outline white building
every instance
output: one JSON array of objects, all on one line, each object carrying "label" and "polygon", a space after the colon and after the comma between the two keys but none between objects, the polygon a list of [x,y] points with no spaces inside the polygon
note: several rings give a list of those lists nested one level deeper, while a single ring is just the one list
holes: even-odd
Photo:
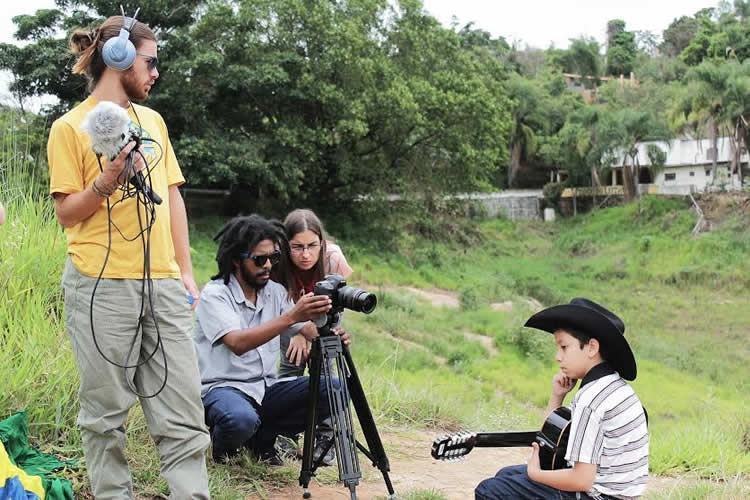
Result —
[{"label": "white building", "polygon": [[[732,144],[730,137],[720,137],[715,153],[710,139],[699,139],[680,138],[662,142],[658,141],[638,143],[638,162],[641,167],[647,167],[651,165],[646,148],[653,144],[666,154],[665,166],[657,172],[654,179],[647,168],[642,168],[639,177],[639,184],[655,184],[659,192],[672,192],[676,193],[703,191],[708,187],[728,190],[741,189],[739,173],[731,171]],[[613,166],[612,185],[622,185],[623,155],[620,156]],[[749,158],[747,151],[743,150],[739,161],[743,172],[747,171]],[[712,179],[712,167],[714,155],[717,159],[717,179]],[[627,158],[628,163],[632,160]]]}]

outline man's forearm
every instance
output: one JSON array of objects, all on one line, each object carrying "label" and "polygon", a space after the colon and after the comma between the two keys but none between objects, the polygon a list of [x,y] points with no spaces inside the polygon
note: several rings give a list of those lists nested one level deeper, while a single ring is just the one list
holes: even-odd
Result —
[{"label": "man's forearm", "polygon": [[245,329],[232,331],[225,335],[222,340],[227,347],[236,355],[241,355],[264,344],[280,334],[295,323],[290,314],[283,314],[272,320],[257,326]]},{"label": "man's forearm", "polygon": [[65,227],[71,227],[91,217],[99,208],[106,198],[106,194],[110,194],[117,188],[117,183],[116,176],[110,172],[106,171],[101,173],[90,186],[79,192],[70,194],[56,193],[53,195],[55,202],[55,210],[58,221]]},{"label": "man's forearm", "polygon": [[66,228],[71,227],[89,218],[97,211],[105,199],[95,193],[91,187],[83,191],[70,194],[55,194],[55,210],[57,218],[61,225]]},{"label": "man's forearm", "polygon": [[193,273],[190,251],[187,218],[184,202],[177,185],[169,186],[169,196],[171,227],[171,232],[175,253],[175,258],[183,276],[187,275],[192,277]]}]

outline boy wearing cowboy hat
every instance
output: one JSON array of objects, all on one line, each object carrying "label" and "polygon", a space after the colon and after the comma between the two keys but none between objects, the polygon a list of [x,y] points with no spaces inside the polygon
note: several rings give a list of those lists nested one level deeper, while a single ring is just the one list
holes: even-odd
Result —
[{"label": "boy wearing cowboy hat", "polygon": [[557,347],[556,359],[561,369],[553,378],[548,413],[562,405],[565,395],[573,389],[577,380],[581,379],[581,385],[572,402],[570,433],[565,459],[572,468],[557,470],[541,470],[539,462],[539,448],[535,442],[528,464],[502,468],[495,477],[482,481],[475,490],[476,500],[507,498],[624,499],[639,497],[644,493],[648,475],[648,453],[649,439],[646,414],[637,396],[626,380],[634,380],[637,372],[635,358],[624,336],[625,327],[621,319],[605,308],[588,299],[576,298],[569,303],[548,308],[532,316],[525,326],[553,333]]}]

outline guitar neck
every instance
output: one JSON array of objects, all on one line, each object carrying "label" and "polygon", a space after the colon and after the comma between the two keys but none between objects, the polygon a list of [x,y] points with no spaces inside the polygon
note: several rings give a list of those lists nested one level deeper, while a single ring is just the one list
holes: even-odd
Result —
[{"label": "guitar neck", "polygon": [[536,441],[537,432],[506,432],[502,433],[477,433],[476,436],[474,447],[520,447],[529,446]]}]

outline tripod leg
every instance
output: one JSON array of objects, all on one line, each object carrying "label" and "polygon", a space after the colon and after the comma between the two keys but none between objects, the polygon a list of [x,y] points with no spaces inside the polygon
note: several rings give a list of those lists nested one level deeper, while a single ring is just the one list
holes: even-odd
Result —
[{"label": "tripod leg", "polygon": [[390,497],[395,497],[395,493],[389,475],[390,468],[388,459],[385,452],[363,389],[348,348],[343,345],[343,353],[348,369],[348,385],[352,401],[354,406],[364,435],[370,452],[368,456],[372,461],[374,466],[380,470],[383,476]]},{"label": "tripod leg", "polygon": [[[333,439],[336,447],[339,470],[339,478],[350,491],[352,499],[356,499],[356,487],[361,477],[354,434],[353,421],[349,404],[350,398],[347,384],[345,360],[342,356],[343,348],[340,338],[334,335],[322,335],[313,341],[310,360],[310,387],[303,452],[303,459],[299,482],[303,489],[303,499],[312,498],[308,488],[310,481],[321,461],[322,455],[316,463],[313,459],[314,450],[315,426],[317,422],[319,394],[321,379],[325,383],[334,435]],[[334,365],[338,374],[338,384],[334,384],[334,375],[331,370]]]},{"label": "tripod leg", "polygon": [[[323,379],[326,384],[335,444],[339,469],[339,478],[350,490],[352,498],[356,498],[355,488],[361,478],[361,474],[356,449],[356,440],[354,434],[353,421],[349,404],[350,398],[346,378],[345,363],[341,355],[343,347],[339,336],[329,336],[321,338]],[[334,374],[331,370],[335,367],[338,377],[338,384],[334,384]]]},{"label": "tripod leg", "polygon": [[313,459],[315,428],[317,417],[317,409],[319,396],[321,364],[320,339],[316,338],[312,344],[310,355],[309,382],[308,410],[306,416],[303,450],[302,466],[299,478],[299,483],[303,490],[303,498],[307,499],[311,497],[308,487],[311,479],[314,474]]}]

